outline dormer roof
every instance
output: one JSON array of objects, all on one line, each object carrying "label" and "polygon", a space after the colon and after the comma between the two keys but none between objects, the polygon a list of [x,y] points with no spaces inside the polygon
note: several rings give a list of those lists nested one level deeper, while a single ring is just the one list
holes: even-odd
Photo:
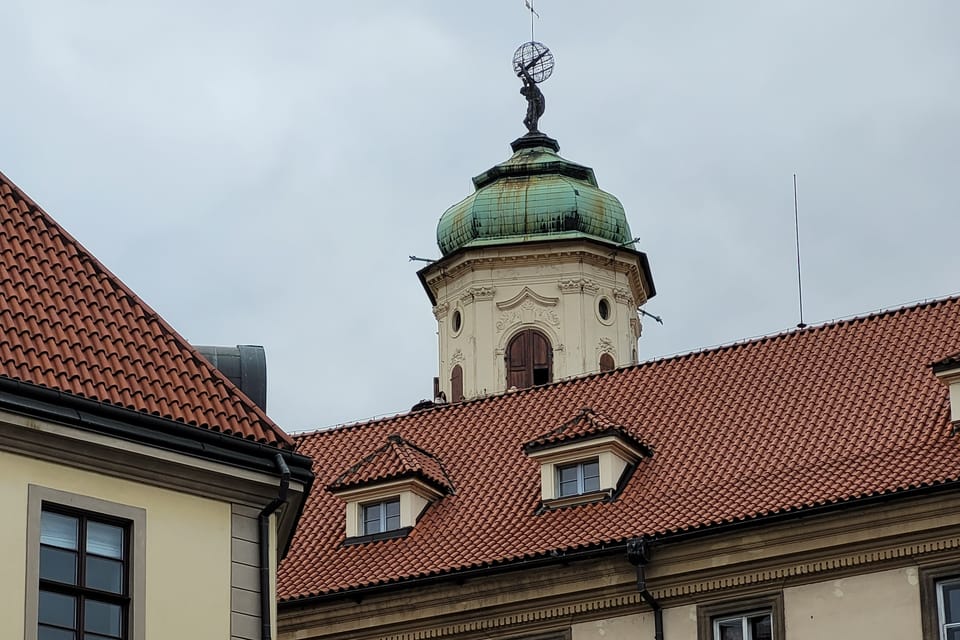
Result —
[{"label": "dormer roof", "polygon": [[418,478],[445,494],[453,494],[453,486],[439,458],[397,435],[393,434],[387,437],[386,442],[348,468],[327,486],[328,490],[335,493],[344,490],[409,478]]},{"label": "dormer roof", "polygon": [[528,442],[523,445],[524,452],[529,454],[533,452],[551,448],[558,445],[585,441],[603,437],[612,436],[616,437],[633,448],[644,456],[652,456],[652,450],[631,433],[628,429],[588,407],[582,407],[573,418],[565,422],[560,426]]}]

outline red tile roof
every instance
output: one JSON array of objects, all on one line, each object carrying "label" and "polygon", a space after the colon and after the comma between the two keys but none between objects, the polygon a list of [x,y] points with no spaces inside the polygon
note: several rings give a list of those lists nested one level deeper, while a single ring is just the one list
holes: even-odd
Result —
[{"label": "red tile roof", "polygon": [[0,319],[0,376],[259,442],[290,449],[294,441],[116,277],[8,179],[0,173]]},{"label": "red tile roof", "polygon": [[435,487],[443,493],[453,493],[453,488],[440,460],[428,452],[394,434],[387,437],[387,442],[346,470],[327,487],[330,492],[410,477],[419,477]]},{"label": "red tile roof", "polygon": [[631,430],[616,423],[589,407],[582,407],[574,417],[555,429],[524,444],[523,449],[528,453],[575,441],[595,438],[603,436],[615,435],[633,446],[646,456],[651,454],[649,448],[641,442]]},{"label": "red tile roof", "polygon": [[[342,548],[345,527],[342,503],[327,491],[313,491],[279,578],[279,597],[287,600],[538,557],[621,541],[640,535],[663,535],[958,480],[960,473],[960,439],[951,437],[947,390],[933,374],[930,364],[960,350],[960,299],[954,298],[626,368],[527,390],[297,437],[300,451],[314,458],[319,483],[329,484],[355,452],[372,450],[390,434],[399,433],[440,456],[458,491],[431,505],[407,537]],[[565,421],[586,403],[618,424],[638,425],[640,439],[654,448],[654,457],[641,460],[618,500],[538,513],[540,466],[522,452],[522,444]]]}]

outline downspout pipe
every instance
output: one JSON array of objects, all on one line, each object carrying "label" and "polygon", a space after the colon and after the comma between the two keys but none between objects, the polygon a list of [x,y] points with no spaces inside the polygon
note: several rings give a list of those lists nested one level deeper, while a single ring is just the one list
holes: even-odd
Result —
[{"label": "downspout pipe", "polygon": [[270,554],[269,556],[270,534],[269,520],[272,514],[283,505],[287,503],[287,497],[291,472],[282,455],[276,454],[274,460],[281,475],[280,483],[277,496],[268,503],[258,515],[259,537],[259,579],[261,623],[261,640],[272,640],[271,608]]},{"label": "downspout pipe", "polygon": [[642,539],[633,539],[627,542],[627,553],[628,561],[636,567],[637,579],[637,588],[641,597],[652,609],[654,616],[654,624],[655,628],[654,635],[655,640],[664,640],[662,607],[646,587],[645,567],[651,560],[651,551],[646,541]]}]

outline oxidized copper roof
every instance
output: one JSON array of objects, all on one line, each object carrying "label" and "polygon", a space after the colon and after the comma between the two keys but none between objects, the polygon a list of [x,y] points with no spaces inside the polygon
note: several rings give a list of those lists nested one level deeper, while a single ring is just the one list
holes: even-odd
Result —
[{"label": "oxidized copper roof", "polygon": [[440,460],[426,451],[394,434],[389,436],[384,444],[347,469],[326,488],[331,492],[384,482],[402,478],[420,477],[444,493],[452,493],[453,488]]},{"label": "oxidized copper roof", "polygon": [[0,376],[148,414],[289,449],[294,441],[116,277],[8,179],[0,173]]},{"label": "oxidized copper roof", "polygon": [[[458,492],[433,503],[407,537],[344,547],[345,526],[342,502],[328,491],[313,491],[279,578],[279,596],[286,600],[502,564],[624,541],[637,536],[662,536],[921,487],[956,482],[960,476],[960,440],[951,436],[947,390],[929,366],[960,349],[960,300],[954,298],[866,317],[820,326],[493,397],[296,437],[301,451],[312,457],[320,485],[330,484],[342,471],[342,462],[379,446],[389,434],[400,434],[440,457]],[[640,461],[618,499],[539,513],[540,464],[523,453],[521,446],[568,419],[586,404],[615,424],[630,425],[655,454]]]}]

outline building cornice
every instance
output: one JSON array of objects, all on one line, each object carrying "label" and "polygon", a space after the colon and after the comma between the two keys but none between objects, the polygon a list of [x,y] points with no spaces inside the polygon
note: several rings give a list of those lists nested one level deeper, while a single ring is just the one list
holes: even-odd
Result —
[{"label": "building cornice", "polygon": [[[853,574],[936,562],[942,554],[960,550],[960,494],[955,492],[864,508],[853,507],[843,512],[796,519],[789,523],[670,544],[666,542],[656,550],[647,574],[649,587],[655,598],[669,607],[716,596],[734,597]],[[280,602],[280,627],[298,638],[416,640],[431,638],[484,638],[515,635],[568,627],[572,623],[632,614],[647,610],[636,591],[634,572],[624,553],[564,564],[469,578],[407,590],[398,587],[383,593],[325,603]]]}]

